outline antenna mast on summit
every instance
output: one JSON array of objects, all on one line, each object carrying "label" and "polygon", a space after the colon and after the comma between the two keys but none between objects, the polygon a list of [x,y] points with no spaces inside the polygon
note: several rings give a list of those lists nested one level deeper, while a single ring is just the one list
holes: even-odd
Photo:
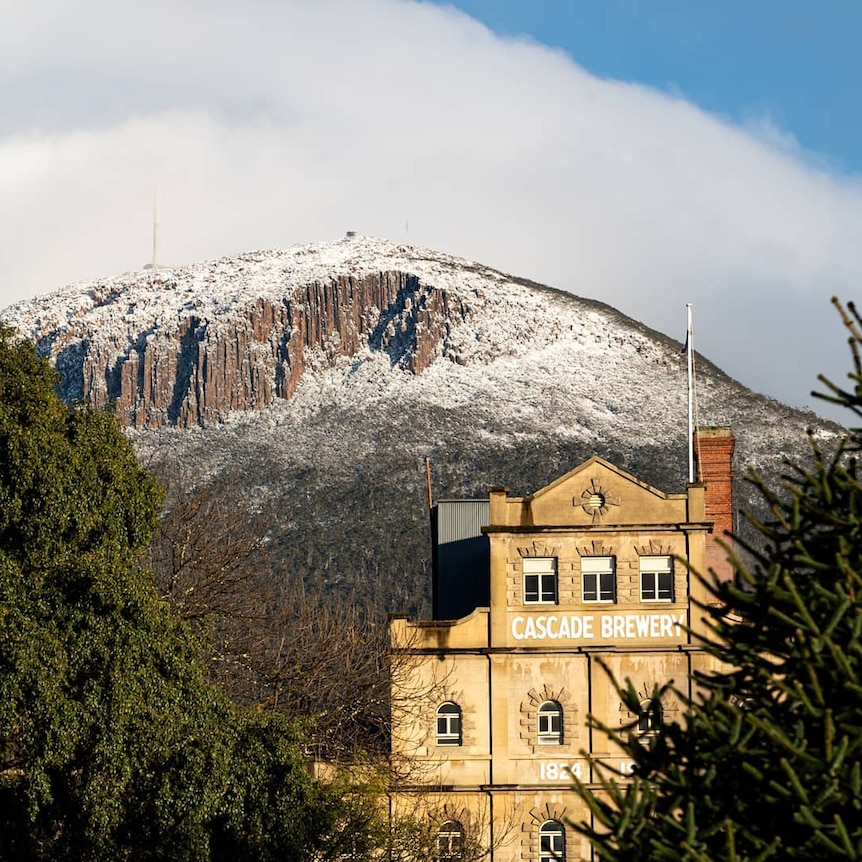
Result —
[{"label": "antenna mast on summit", "polygon": [[159,267],[159,231],[160,227],[159,220],[159,203],[158,186],[156,186],[154,193],[153,216],[153,238],[152,261],[152,269],[155,270]]}]

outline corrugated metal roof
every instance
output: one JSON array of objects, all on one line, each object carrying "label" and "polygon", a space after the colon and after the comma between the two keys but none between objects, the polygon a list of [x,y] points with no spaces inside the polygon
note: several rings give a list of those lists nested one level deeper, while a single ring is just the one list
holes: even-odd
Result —
[{"label": "corrugated metal roof", "polygon": [[489,500],[454,500],[452,501],[438,501],[437,506],[438,544],[443,544],[481,536],[481,528],[489,524]]}]

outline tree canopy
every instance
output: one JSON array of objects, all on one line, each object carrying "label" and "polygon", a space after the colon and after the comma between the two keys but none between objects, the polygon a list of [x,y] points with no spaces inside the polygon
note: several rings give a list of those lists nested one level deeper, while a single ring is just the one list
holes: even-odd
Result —
[{"label": "tree canopy", "polygon": [[196,636],[160,597],[138,564],[157,521],[162,492],[139,463],[112,415],[79,406],[68,407],[55,395],[55,374],[29,344],[0,329],[0,859],[103,860],[122,858],[170,860],[325,859],[349,850],[359,859],[368,851],[368,807],[334,785],[312,779],[296,724],[269,712],[240,710],[209,680]]},{"label": "tree canopy", "polygon": [[[747,563],[735,556],[736,583],[705,579],[716,603],[702,608],[710,630],[704,648],[722,663],[723,671],[696,676],[693,699],[672,684],[656,691],[652,704],[641,705],[630,685],[619,685],[625,700],[640,718],[670,689],[684,706],[682,722],[667,724],[649,744],[606,728],[636,765],[631,782],[618,782],[604,770],[600,789],[578,788],[592,811],[593,822],[575,826],[591,838],[599,858],[611,860],[675,860],[854,859],[862,858],[862,480],[857,459],[862,443],[862,428],[850,429],[837,452],[829,455],[811,434],[812,465],[789,466],[785,487],[771,490],[756,475],[751,478],[768,504],[770,516],[753,523],[760,540],[745,545]],[[836,301],[848,330],[854,365],[847,391],[826,381],[828,399],[848,407],[858,419],[862,414],[862,319],[852,304],[845,309]]]}]

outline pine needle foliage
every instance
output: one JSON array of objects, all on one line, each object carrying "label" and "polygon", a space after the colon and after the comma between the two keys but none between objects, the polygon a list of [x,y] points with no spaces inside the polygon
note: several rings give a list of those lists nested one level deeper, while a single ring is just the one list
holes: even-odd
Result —
[{"label": "pine needle foliage", "polygon": [[[648,746],[627,733],[594,724],[615,739],[635,765],[630,782],[620,781],[598,763],[600,787],[576,786],[591,812],[591,821],[572,825],[591,839],[598,859],[704,862],[768,860],[852,860],[862,858],[862,477],[857,459],[862,443],[862,427],[849,430],[837,451],[828,455],[813,434],[809,434],[812,459],[808,467],[789,465],[783,488],[773,490],[754,474],[750,478],[768,505],[769,516],[752,521],[757,538],[743,545],[747,559],[731,554],[736,572],[735,584],[705,578],[712,600],[701,608],[709,629],[701,646],[720,662],[721,671],[693,677],[693,698],[673,683],[655,690],[651,704],[642,705],[630,683],[618,684],[619,693],[638,718],[670,692],[683,704],[681,722],[666,724]],[[820,378],[828,392],[820,397],[847,407],[858,419],[862,414],[862,318],[854,306],[834,301],[848,331],[854,366],[846,389]]]}]

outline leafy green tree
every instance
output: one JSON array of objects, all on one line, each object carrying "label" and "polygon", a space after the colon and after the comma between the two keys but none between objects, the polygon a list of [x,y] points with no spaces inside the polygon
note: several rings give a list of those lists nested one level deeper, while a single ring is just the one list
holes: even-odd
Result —
[{"label": "leafy green tree", "polygon": [[162,860],[327,859],[348,853],[363,859],[370,851],[371,805],[336,784],[320,784],[312,778],[295,725],[284,718],[259,711],[242,711],[209,682],[197,638],[158,595],[138,563],[156,524],[161,494],[154,480],[141,468],[113,416],[80,407],[67,407],[55,396],[55,373],[36,357],[33,346],[0,329],[0,857],[4,860]]},{"label": "leafy green tree", "polygon": [[[669,724],[646,746],[629,734],[610,731],[636,766],[631,783],[618,782],[604,769],[600,788],[593,792],[581,783],[577,788],[590,807],[593,822],[574,825],[592,840],[599,858],[610,860],[672,860],[855,859],[862,857],[862,478],[856,458],[862,444],[862,429],[849,430],[837,454],[827,455],[811,435],[812,466],[791,466],[785,487],[778,492],[751,478],[768,504],[770,516],[753,523],[763,544],[746,546],[751,563],[735,557],[736,584],[706,581],[717,604],[702,608],[710,629],[704,648],[722,663],[724,671],[696,676],[693,700],[673,684],[667,686],[685,706],[682,722]],[[848,329],[855,364],[847,391],[824,380],[829,398],[862,417],[862,318],[851,303],[846,310],[836,302]],[[656,707],[665,690],[656,690],[652,703],[642,706],[630,684],[620,686],[621,695],[638,718]]]}]

